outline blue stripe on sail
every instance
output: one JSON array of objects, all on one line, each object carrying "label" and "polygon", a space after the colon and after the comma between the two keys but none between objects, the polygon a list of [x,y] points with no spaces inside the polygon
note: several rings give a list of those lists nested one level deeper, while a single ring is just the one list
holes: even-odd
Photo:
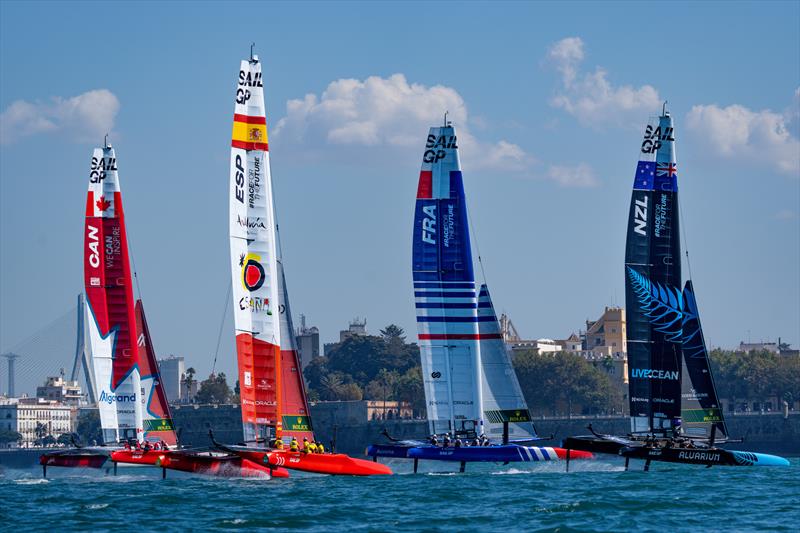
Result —
[{"label": "blue stripe on sail", "polygon": [[415,304],[417,309],[465,309],[486,308],[490,308],[491,304],[488,302],[480,302],[477,304],[473,302],[418,302]]},{"label": "blue stripe on sail", "polygon": [[415,297],[443,298],[474,298],[476,293],[472,292],[419,292],[415,291]]},{"label": "blue stripe on sail", "polygon": [[454,316],[417,316],[417,322],[490,322],[497,319],[493,316],[468,316],[464,317]]},{"label": "blue stripe on sail", "polygon": [[448,289],[453,288],[474,289],[475,283],[473,282],[414,282],[414,288],[435,288]]}]

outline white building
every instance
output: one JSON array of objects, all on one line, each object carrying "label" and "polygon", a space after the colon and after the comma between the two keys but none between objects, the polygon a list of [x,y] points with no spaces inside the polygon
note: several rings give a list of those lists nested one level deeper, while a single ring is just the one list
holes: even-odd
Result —
[{"label": "white building", "polygon": [[185,397],[183,394],[182,381],[185,377],[185,364],[184,357],[171,355],[166,358],[158,361],[161,380],[168,402],[177,402]]},{"label": "white building", "polygon": [[7,398],[0,401],[0,429],[19,432],[22,436],[22,446],[29,446],[41,437],[36,434],[37,427],[43,427],[43,436],[50,435],[54,438],[58,438],[61,434],[73,432],[73,419],[71,407],[60,403],[39,398]]},{"label": "white building", "polygon": [[36,397],[50,401],[54,401],[72,406],[79,406],[83,404],[83,396],[81,387],[77,381],[65,380],[63,374],[60,376],[46,378],[45,385],[37,387]]}]

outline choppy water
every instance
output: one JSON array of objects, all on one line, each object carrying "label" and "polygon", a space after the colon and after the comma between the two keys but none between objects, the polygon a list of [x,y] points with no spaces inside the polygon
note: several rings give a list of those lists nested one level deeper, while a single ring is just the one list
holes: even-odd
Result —
[{"label": "choppy water", "polygon": [[[160,470],[145,468],[121,468],[118,477],[97,471],[51,468],[45,481],[38,469],[0,471],[0,531],[16,531],[155,530],[231,530],[240,529],[332,531],[578,531],[765,531],[796,531],[800,520],[800,460],[793,458],[791,468],[743,467],[698,468],[680,465],[654,464],[652,472],[625,471],[617,460],[572,463],[570,473],[564,473],[563,463],[546,463],[520,467],[470,464],[466,474],[430,471],[414,475],[409,472],[410,462],[390,463],[400,475],[369,478],[329,477],[299,474],[284,480],[222,479],[169,472],[167,480],[160,480]],[[428,462],[427,469],[444,471],[449,465]]]}]

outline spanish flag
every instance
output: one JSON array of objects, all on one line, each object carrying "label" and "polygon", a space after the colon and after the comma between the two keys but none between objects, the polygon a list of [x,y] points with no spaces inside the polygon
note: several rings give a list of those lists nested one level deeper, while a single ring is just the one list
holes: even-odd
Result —
[{"label": "spanish flag", "polygon": [[232,147],[248,150],[259,150],[268,151],[268,143],[266,123],[265,117],[259,116],[251,116],[235,114],[234,119],[232,135]]}]

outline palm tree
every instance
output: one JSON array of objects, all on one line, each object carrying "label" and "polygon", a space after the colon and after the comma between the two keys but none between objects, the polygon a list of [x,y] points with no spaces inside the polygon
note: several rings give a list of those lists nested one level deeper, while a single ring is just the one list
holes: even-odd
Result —
[{"label": "palm tree", "polygon": [[186,389],[187,401],[191,395],[192,387],[196,380],[194,378],[196,371],[192,366],[185,371],[185,375],[184,382]]}]

